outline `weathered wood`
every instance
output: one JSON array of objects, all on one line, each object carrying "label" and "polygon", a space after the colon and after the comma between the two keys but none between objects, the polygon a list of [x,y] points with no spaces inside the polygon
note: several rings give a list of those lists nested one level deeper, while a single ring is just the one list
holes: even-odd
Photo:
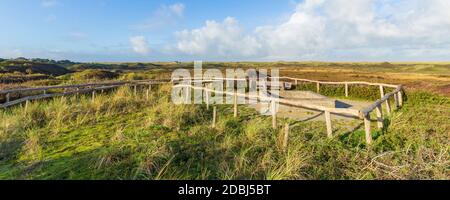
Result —
[{"label": "weathered wood", "polygon": [[[308,109],[322,111],[328,111],[332,113],[347,115],[358,117],[360,117],[360,111],[358,110],[346,108],[333,108],[322,106],[304,103],[305,102],[297,102],[295,101],[278,98],[268,97],[258,95],[244,94],[238,93],[237,95],[241,97],[256,99],[258,99],[261,101],[271,101],[273,100],[281,104],[285,105],[289,105],[296,106]],[[176,85],[172,87],[186,87],[202,89],[219,94],[234,95],[234,93],[232,92],[220,91],[216,91],[211,89],[186,85]]]},{"label": "weathered wood", "polygon": [[[142,81],[132,81],[112,82],[93,83],[83,84],[68,85],[50,86],[43,87],[27,88],[10,89],[6,90],[0,90],[0,94],[12,93],[19,92],[36,91],[40,91],[52,89],[74,88],[91,87],[101,87],[117,85],[136,84],[149,84],[148,80],[144,80]],[[156,84],[167,83],[171,80],[163,79],[159,79],[161,80],[152,80],[150,84]]]},{"label": "weathered wood", "polygon": [[331,115],[329,111],[325,111],[324,113],[325,117],[327,132],[327,136],[330,138],[332,138],[332,128],[331,119]]},{"label": "weathered wood", "polygon": [[317,93],[320,93],[320,83],[318,82],[316,83],[317,89]]},{"label": "weathered wood", "polygon": [[286,150],[288,146],[289,130],[289,123],[286,123],[284,128],[284,132],[283,145],[283,149]]},{"label": "weathered wood", "polygon": [[0,108],[5,108],[22,103],[28,100],[36,100],[50,98],[68,95],[70,95],[82,93],[89,93],[95,90],[96,89],[105,88],[103,89],[107,89],[119,87],[122,85],[114,85],[112,86],[106,86],[98,88],[94,88],[80,89],[77,91],[72,91],[64,93],[59,93],[43,94],[31,96],[28,96],[18,99],[2,104],[0,104]]},{"label": "weathered wood", "polygon": [[376,109],[377,120],[377,124],[379,129],[383,129],[384,125],[384,122],[382,114],[382,106],[380,105],[378,105]]},{"label": "weathered wood", "polygon": [[298,80],[295,80],[295,84],[297,87],[298,83]]},{"label": "weathered wood", "polygon": [[384,92],[384,90],[383,86],[380,85],[379,87],[380,91],[380,95],[382,99],[385,95]]},{"label": "weathered wood", "polygon": [[96,91],[94,89],[92,92],[92,102],[96,101],[95,100],[95,95]]},{"label": "weathered wood", "polygon": [[271,103],[272,120],[272,126],[275,130],[277,128],[277,124],[276,111],[276,104],[275,100],[272,100]]},{"label": "weathered wood", "polygon": [[388,97],[385,102],[386,102],[386,111],[389,116],[391,113],[391,105]]},{"label": "weathered wood", "polygon": [[395,104],[395,108],[398,109],[399,108],[399,104],[398,93],[395,93],[394,96]]},{"label": "weathered wood", "polygon": [[47,94],[47,90],[43,90],[43,94]]},{"label": "weathered wood", "polygon": [[134,85],[134,96],[137,96],[137,85]]},{"label": "weathered wood", "polygon": [[6,102],[10,102],[10,93],[6,93]]},{"label": "weathered wood", "polygon": [[238,115],[238,107],[237,102],[238,96],[237,95],[237,91],[235,91],[234,94],[234,117],[236,118]]},{"label": "weathered wood", "polygon": [[369,146],[372,142],[371,127],[370,115],[368,113],[364,118],[365,135],[366,142]]},{"label": "weathered wood", "polygon": [[349,87],[348,83],[345,83],[345,96],[348,97],[349,97]]},{"label": "weathered wood", "polygon": [[29,104],[29,100],[28,99],[25,103],[25,107],[24,111],[27,112]]},{"label": "weathered wood", "polygon": [[150,88],[146,89],[146,99],[148,102],[149,98]]},{"label": "weathered wood", "polygon": [[399,106],[402,107],[403,105],[403,95],[401,89],[398,93],[399,102]]},{"label": "weathered wood", "polygon": [[392,92],[385,95],[384,96],[384,97],[374,102],[374,103],[367,107],[361,110],[361,118],[362,118],[367,114],[371,112],[379,105],[383,103],[396,93],[397,93],[401,90],[401,86],[400,85],[397,89]]},{"label": "weathered wood", "polygon": [[185,98],[185,102],[186,104],[190,103],[190,92],[191,94],[190,87],[192,86],[186,86],[185,89],[186,94],[184,95],[186,95]]},{"label": "weathered wood", "polygon": [[217,114],[217,110],[216,106],[213,106],[213,116],[212,127],[215,128],[216,126]]},{"label": "weathered wood", "polygon": [[271,77],[272,79],[281,78],[292,80],[296,80],[305,82],[318,83],[323,84],[338,85],[348,83],[346,84],[359,85],[364,85],[375,86],[379,86],[381,85],[385,87],[396,88],[399,86],[397,85],[388,84],[382,83],[375,83],[360,81],[341,82],[320,81],[305,79],[295,78],[287,77]]},{"label": "weathered wood", "polygon": [[206,105],[207,109],[208,110],[209,110],[209,106],[210,102],[209,97],[210,94],[208,93],[210,92],[205,90]]}]

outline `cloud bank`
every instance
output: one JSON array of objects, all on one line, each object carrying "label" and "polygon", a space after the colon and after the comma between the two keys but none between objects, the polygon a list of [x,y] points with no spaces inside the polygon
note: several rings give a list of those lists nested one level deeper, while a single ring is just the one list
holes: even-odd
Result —
[{"label": "cloud bank", "polygon": [[260,26],[253,30],[245,31],[236,18],[229,17],[220,22],[211,20],[206,22],[204,26],[196,29],[180,31],[176,33],[176,42],[174,49],[181,54],[214,59],[232,58],[237,59],[273,59],[296,60],[305,59],[336,60],[377,60],[381,59],[396,60],[412,60],[449,58],[450,48],[450,1],[444,0],[431,0],[427,1],[417,0],[307,0],[298,4],[293,12],[287,20],[278,24]]}]

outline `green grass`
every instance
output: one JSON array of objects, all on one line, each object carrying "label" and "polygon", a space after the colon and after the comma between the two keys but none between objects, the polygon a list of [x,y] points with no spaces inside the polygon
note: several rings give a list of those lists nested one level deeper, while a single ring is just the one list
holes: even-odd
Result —
[{"label": "green grass", "polygon": [[[373,132],[374,144],[368,148],[364,141],[364,131],[360,128],[350,134],[336,126],[336,136],[332,139],[326,138],[324,122],[300,122],[291,128],[288,150],[282,148],[283,129],[272,129],[271,118],[259,115],[255,111],[243,106],[239,107],[239,118],[233,118],[231,105],[218,106],[218,123],[216,128],[211,128],[212,111],[201,105],[175,105],[170,102],[170,86],[162,86],[154,90],[149,100],[145,99],[141,93],[136,97],[128,87],[97,96],[94,102],[87,96],[63,98],[30,103],[26,114],[23,107],[17,107],[2,111],[0,129],[0,179],[271,179],[449,179],[449,139],[450,125],[444,122],[450,121],[450,102],[449,98],[429,93],[413,91],[408,92],[408,99],[402,109],[394,113],[387,121],[390,125],[386,130]],[[331,94],[331,90],[323,89],[324,94]],[[290,120],[279,119],[279,125]]]}]

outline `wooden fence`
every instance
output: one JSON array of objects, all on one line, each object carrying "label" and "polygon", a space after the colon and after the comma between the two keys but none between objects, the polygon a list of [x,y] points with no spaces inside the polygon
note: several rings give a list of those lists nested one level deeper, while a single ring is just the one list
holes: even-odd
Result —
[{"label": "wooden fence", "polygon": [[[243,97],[249,99],[256,99],[263,102],[271,102],[271,110],[274,111],[276,103],[289,106],[298,107],[319,111],[324,113],[324,114],[328,138],[333,136],[333,129],[331,117],[331,114],[341,115],[346,117],[357,118],[363,120],[365,129],[365,137],[367,144],[372,144],[371,125],[371,121],[370,114],[376,109],[376,119],[379,130],[385,128],[382,106],[385,103],[387,115],[391,115],[392,108],[390,104],[390,99],[394,98],[396,108],[400,108],[403,103],[403,87],[400,85],[396,85],[380,83],[374,83],[357,81],[349,82],[334,82],[320,81],[287,77],[269,77],[269,79],[277,79],[281,82],[288,82],[292,84],[297,85],[302,82],[316,83],[317,92],[320,92],[321,85],[345,85],[345,96],[349,97],[349,87],[353,85],[363,85],[380,87],[380,99],[376,101],[366,108],[361,110],[346,108],[332,108],[323,106],[315,105],[312,103],[301,102],[274,97],[238,93],[236,89],[232,92],[212,90],[206,87],[197,87],[192,85],[191,83],[210,83],[218,81],[249,81],[248,78],[241,79],[225,78],[216,78],[205,80],[199,79],[195,79],[172,81],[174,83],[183,83],[174,86],[188,89],[203,90],[206,94],[208,109],[210,103],[208,94],[213,93],[225,95],[234,95],[234,115],[236,118],[238,111],[236,97]],[[276,112],[272,112],[272,124],[275,129],[277,126],[276,121]],[[213,120],[213,126],[215,126],[216,116],[216,109],[214,105]],[[385,88],[395,88],[392,92],[385,94],[384,91]],[[289,126],[284,128],[289,131]],[[190,84],[186,84],[187,81]]]},{"label": "wooden fence", "polygon": [[[241,79],[229,78],[215,78],[206,80],[198,79],[191,79],[187,80],[190,84],[182,84],[174,85],[174,87],[182,87],[197,90],[203,90],[208,98],[211,93],[234,96],[234,116],[238,115],[237,97],[242,97],[266,102],[270,102],[271,110],[275,111],[275,105],[278,104],[303,108],[320,111],[324,113],[327,130],[327,136],[332,138],[333,132],[331,114],[341,115],[347,117],[362,119],[364,121],[366,141],[369,145],[372,141],[371,130],[371,119],[370,115],[375,109],[378,128],[382,129],[385,127],[382,109],[382,105],[386,104],[386,114],[390,116],[392,108],[390,104],[390,99],[394,97],[396,109],[403,105],[403,87],[400,85],[394,85],[381,83],[359,82],[331,82],[302,79],[287,77],[270,77],[270,79],[277,79],[281,82],[288,82],[292,84],[297,85],[301,82],[316,83],[317,92],[320,92],[321,85],[345,85],[345,96],[349,97],[349,87],[352,85],[363,85],[380,87],[380,99],[376,101],[368,107],[361,110],[346,108],[333,108],[285,99],[269,96],[242,94],[236,91],[230,92],[213,90],[206,87],[196,87],[190,83],[200,82],[203,84],[218,81],[249,81],[248,78]],[[25,102],[27,106],[29,101],[69,95],[92,93],[92,99],[95,98],[96,91],[102,91],[124,86],[129,86],[134,87],[135,94],[138,85],[148,85],[147,94],[147,98],[149,92],[150,86],[153,85],[171,82],[175,84],[182,81],[164,80],[144,80],[142,81],[130,81],[86,84],[54,86],[0,90],[0,95],[6,95],[6,101],[0,105],[0,108],[5,108]],[[10,95],[15,93],[22,94],[28,92],[42,92],[42,94],[21,97],[17,99],[11,100]],[[272,124],[274,128],[277,127],[276,112],[272,113]],[[53,89],[61,89],[65,91],[61,93],[48,93],[46,92]],[[215,126],[216,118],[216,108],[214,105],[213,120],[213,126]],[[384,88],[395,88],[392,92],[385,94]],[[209,109],[209,98],[206,105]],[[285,129],[289,130],[289,126]]]},{"label": "wooden fence", "polygon": [[[127,81],[117,82],[95,83],[86,84],[66,85],[50,86],[42,87],[22,88],[16,89],[0,90],[0,95],[6,95],[6,100],[4,103],[0,104],[0,108],[5,108],[25,102],[27,106],[29,101],[49,98],[63,96],[91,93],[92,95],[92,99],[94,99],[97,91],[104,91],[123,86],[127,86],[134,87],[135,94],[137,86],[142,85],[152,85],[164,83],[167,83],[171,80],[146,80],[144,81]],[[22,96],[23,94],[29,92],[41,92],[42,94],[33,95],[27,96]],[[48,93],[49,90],[54,90],[57,89],[63,90],[63,92],[57,93]],[[19,98],[11,100],[11,94],[19,94]]]}]

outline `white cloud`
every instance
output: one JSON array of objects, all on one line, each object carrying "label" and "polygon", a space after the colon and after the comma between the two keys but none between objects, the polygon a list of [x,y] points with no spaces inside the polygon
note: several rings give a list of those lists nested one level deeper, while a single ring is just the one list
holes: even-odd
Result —
[{"label": "white cloud", "polygon": [[153,12],[152,16],[144,21],[136,25],[132,26],[133,29],[142,30],[149,30],[160,29],[163,27],[165,27],[176,24],[176,22],[182,18],[184,14],[185,9],[185,5],[181,3],[174,3],[176,4],[168,5],[163,5],[158,8],[155,12]]},{"label": "white cloud", "polygon": [[183,16],[185,7],[184,4],[180,3],[175,3],[177,4],[170,5],[168,8],[169,11],[174,14],[178,16]]},{"label": "white cloud", "polygon": [[219,56],[223,57],[230,56],[251,56],[258,52],[260,47],[255,38],[244,35],[242,29],[239,25],[236,19],[229,17],[220,23],[215,21],[207,21],[205,26],[199,29],[195,29],[190,31],[186,30],[176,33],[178,39],[177,48],[181,52],[192,55],[213,56]]},{"label": "white cloud", "polygon": [[444,50],[450,48],[450,11],[450,1],[444,0],[431,0],[427,1],[415,0],[306,0],[297,5],[294,11],[286,21],[278,24],[261,26],[250,32],[245,32],[236,19],[227,17],[223,22],[209,21],[201,28],[181,31],[176,33],[177,38],[176,49],[184,54],[196,56],[215,57],[232,57],[236,59],[250,58],[273,59],[339,59],[343,58],[356,60],[389,58],[396,59],[415,59],[425,55],[431,58],[441,56],[445,57]]},{"label": "white cloud", "polygon": [[135,37],[131,37],[129,40],[134,52],[139,53],[137,54],[145,55],[149,53],[150,51],[149,45],[146,38],[143,36],[133,36]]},{"label": "white cloud", "polygon": [[41,6],[46,7],[46,8],[55,6],[59,4],[60,3],[56,0],[42,0],[41,2]]}]

